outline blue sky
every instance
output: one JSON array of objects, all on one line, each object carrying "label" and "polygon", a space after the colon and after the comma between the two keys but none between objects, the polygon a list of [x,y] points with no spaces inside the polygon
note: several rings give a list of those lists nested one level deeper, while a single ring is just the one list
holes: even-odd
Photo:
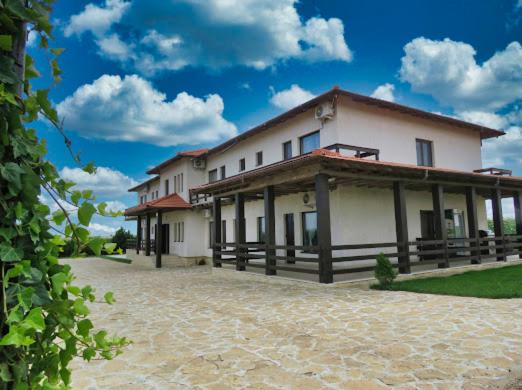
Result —
[{"label": "blue sky", "polygon": [[[118,201],[116,206],[135,204],[134,195],[114,189],[114,184],[125,186],[144,179],[146,168],[170,157],[180,150],[214,145],[336,85],[349,90],[503,129],[508,132],[507,140],[485,143],[484,164],[509,168],[522,176],[522,157],[519,153],[522,143],[522,0],[446,1],[347,1],[239,0],[235,1],[151,0],[58,1],[54,11],[56,46],[67,48],[60,61],[64,73],[62,82],[51,94],[73,142],[74,149],[81,152],[83,161],[94,160],[101,169],[96,179],[79,175],[58,134],[44,124],[36,124],[40,134],[47,138],[50,157],[67,177],[97,189],[99,199]],[[122,221],[100,221],[99,233],[108,232]],[[29,48],[42,69],[46,60],[34,43]]]}]

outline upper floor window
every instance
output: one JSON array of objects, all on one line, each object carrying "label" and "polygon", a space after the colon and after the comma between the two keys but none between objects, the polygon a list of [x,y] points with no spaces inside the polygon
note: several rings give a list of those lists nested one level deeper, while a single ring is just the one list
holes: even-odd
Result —
[{"label": "upper floor window", "polygon": [[239,170],[240,172],[245,170],[246,168],[246,163],[245,158],[241,158],[239,161]]},{"label": "upper floor window", "polygon": [[155,193],[155,198],[158,199],[159,192],[157,189]]},{"label": "upper floor window", "polygon": [[433,167],[433,146],[432,141],[425,140],[421,139],[416,139],[416,143],[417,163],[418,166],[426,166]]},{"label": "upper floor window", "polygon": [[183,180],[183,173],[181,173],[180,176],[180,192],[183,192],[184,185]]},{"label": "upper floor window", "polygon": [[300,137],[300,154],[304,154],[312,152],[312,151],[320,148],[320,133],[321,132],[318,131],[311,133],[304,136]]},{"label": "upper floor window", "polygon": [[165,196],[169,195],[169,180],[167,180],[169,179],[165,180]]},{"label": "upper floor window", "polygon": [[174,193],[178,193],[177,183],[176,176],[174,176],[174,182],[173,180],[174,188]]},{"label": "upper floor window", "polygon": [[225,179],[226,177],[226,166],[222,166],[221,165],[220,170],[221,179]]},{"label": "upper floor window", "polygon": [[283,143],[283,159],[286,160],[292,158],[292,142],[290,141],[286,141],[288,142]]},{"label": "upper floor window", "polygon": [[209,178],[209,183],[214,182],[218,180],[217,173],[217,169],[214,169],[208,172]]},{"label": "upper floor window", "polygon": [[155,195],[154,190],[151,195],[151,199],[154,200],[155,199],[154,196]]},{"label": "upper floor window", "polygon": [[263,153],[264,152],[260,151],[256,153],[256,166],[259,166],[263,164]]}]

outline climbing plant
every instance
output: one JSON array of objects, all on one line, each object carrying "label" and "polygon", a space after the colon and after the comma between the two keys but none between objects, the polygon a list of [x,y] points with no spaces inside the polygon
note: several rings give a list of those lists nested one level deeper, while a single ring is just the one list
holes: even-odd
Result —
[{"label": "climbing plant", "polygon": [[[91,163],[83,165],[78,155],[74,153],[56,112],[48,98],[49,89],[32,89],[34,79],[41,76],[25,49],[28,31],[38,36],[40,49],[48,52],[51,88],[59,82],[61,73],[57,59],[64,49],[49,47],[52,40],[52,27],[49,16],[54,0],[0,0],[0,266],[1,280],[0,311],[0,389],[61,389],[70,387],[71,373],[67,366],[76,355],[88,361],[95,358],[112,359],[129,342],[124,338],[109,336],[105,330],[95,330],[89,316],[87,303],[95,300],[94,289],[88,286],[81,288],[75,285],[70,266],[59,263],[58,256],[66,239],[73,239],[75,254],[81,254],[87,247],[99,255],[103,251],[111,253],[116,245],[91,236],[87,228],[94,214],[113,216],[118,214],[106,210],[106,203],[97,203],[91,191],[77,191],[72,182],[62,179],[54,165],[46,158],[45,139],[38,139],[30,124],[38,119],[45,120],[64,136],[65,145],[73,159],[88,173],[95,173],[95,166]],[[56,211],[52,212],[41,200],[44,196],[54,202]],[[104,299],[109,305],[113,302],[113,293],[106,293]]]}]

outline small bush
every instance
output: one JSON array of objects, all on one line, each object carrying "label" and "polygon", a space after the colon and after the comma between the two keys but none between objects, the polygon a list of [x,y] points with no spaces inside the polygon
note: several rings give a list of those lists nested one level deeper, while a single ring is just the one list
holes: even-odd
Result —
[{"label": "small bush", "polygon": [[380,289],[389,289],[397,275],[397,272],[394,270],[392,265],[388,258],[383,254],[385,253],[380,253],[377,257],[377,264],[375,270],[375,278],[378,280]]}]

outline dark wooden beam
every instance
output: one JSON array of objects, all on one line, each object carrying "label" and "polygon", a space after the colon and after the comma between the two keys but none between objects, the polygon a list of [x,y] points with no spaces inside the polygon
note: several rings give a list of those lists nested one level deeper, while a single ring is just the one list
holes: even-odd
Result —
[{"label": "dark wooden beam", "polygon": [[470,247],[476,251],[470,254],[478,257],[471,260],[471,264],[477,264],[481,263],[481,256],[479,236],[479,230],[477,208],[477,198],[476,187],[470,186],[466,188],[466,200],[467,214],[468,230],[469,238],[473,238],[477,240],[474,242],[470,242]]},{"label": "dark wooden beam", "polygon": [[217,244],[221,242],[222,233],[221,214],[221,198],[217,197],[213,197],[213,242],[211,242],[213,257],[213,267],[221,267],[221,255],[216,253],[223,250],[220,246],[218,250]]},{"label": "dark wooden beam", "polygon": [[[244,199],[244,194],[240,193],[235,193],[235,208],[236,230],[236,234],[235,241],[237,245],[242,244],[246,242],[246,227],[245,222]],[[245,271],[245,264],[244,266],[245,259],[241,256],[244,251],[245,250],[236,246],[236,270],[241,271]]]},{"label": "dark wooden beam", "polygon": [[[516,231],[516,235],[522,235],[522,191],[518,191],[513,194],[514,204],[515,219]],[[520,251],[519,256],[522,260],[522,246],[517,249]],[[522,244],[522,239],[519,239],[518,242]]]},{"label": "dark wooden beam", "polygon": [[139,254],[142,237],[141,238],[142,233],[141,224],[142,220],[141,216],[138,216],[137,219],[137,225],[136,244],[136,254]]},{"label": "dark wooden beam", "polygon": [[[503,245],[504,240],[503,212],[502,209],[502,194],[501,190],[497,188],[492,190],[491,197],[493,216],[494,230],[495,236],[498,240],[494,241],[497,246]],[[497,247],[495,251],[497,255],[497,261],[506,261],[506,254],[503,247]]]},{"label": "dark wooden beam", "polygon": [[[274,186],[267,186],[264,190],[264,205],[265,225],[265,229],[266,245],[275,245],[276,241],[275,236],[275,201]],[[268,247],[265,251],[265,275],[275,275],[276,271],[275,267],[276,265],[276,261],[274,257],[277,252],[273,249],[268,249]]]},{"label": "dark wooden beam", "polygon": [[444,241],[443,245],[444,253],[444,262],[439,263],[438,266],[440,268],[445,268],[449,267],[448,255],[447,250],[447,230],[445,220],[444,192],[443,186],[439,184],[433,184],[432,187],[432,197],[434,214],[435,230],[435,239]]},{"label": "dark wooden beam", "polygon": [[158,209],[157,214],[157,220],[155,236],[156,248],[156,261],[155,265],[157,269],[162,267],[162,247],[164,236],[163,238],[162,229],[162,211]]},{"label": "dark wooden beam", "polygon": [[146,220],[145,249],[145,254],[146,256],[150,256],[150,248],[151,224],[151,219],[150,214],[146,214]]},{"label": "dark wooden beam", "polygon": [[411,273],[409,250],[409,246],[407,214],[404,183],[398,181],[393,183],[394,201],[395,221],[396,225],[397,251],[403,254],[398,256],[399,270],[400,273]]},{"label": "dark wooden beam", "polygon": [[315,178],[316,206],[317,212],[317,232],[319,251],[319,279],[320,283],[333,283],[332,251],[331,244],[331,233],[329,187],[328,176],[324,174],[317,174]]}]

